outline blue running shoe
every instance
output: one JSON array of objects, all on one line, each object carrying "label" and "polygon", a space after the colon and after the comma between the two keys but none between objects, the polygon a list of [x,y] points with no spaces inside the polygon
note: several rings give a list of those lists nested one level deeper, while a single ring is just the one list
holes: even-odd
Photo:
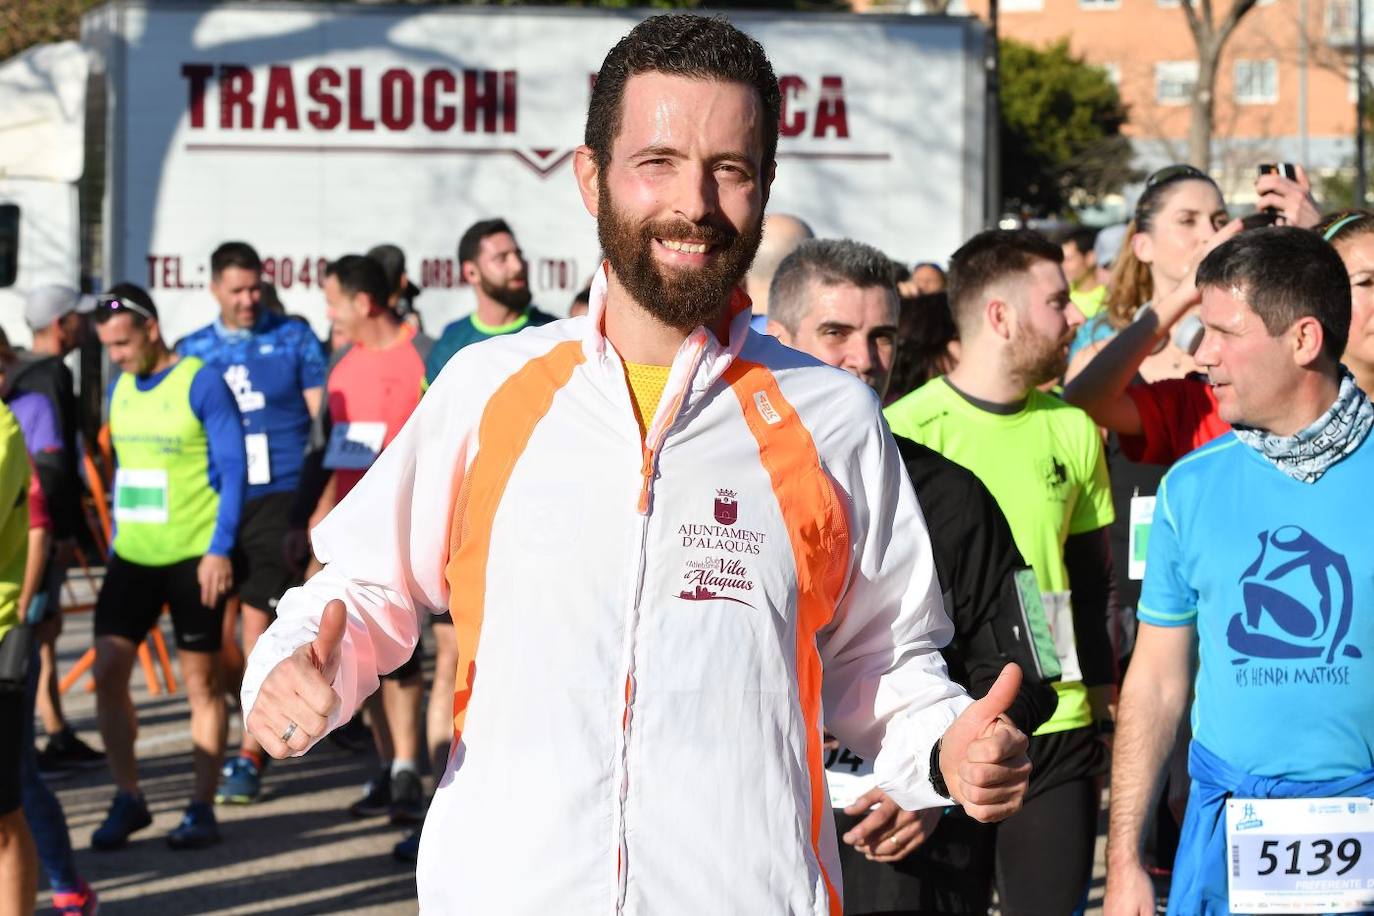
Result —
[{"label": "blue running shoe", "polygon": [[245,756],[238,756],[224,763],[222,770],[222,778],[216,793],[215,800],[216,804],[250,804],[257,800],[261,786],[261,771],[254,761]]},{"label": "blue running shoe", "polygon": [[170,847],[176,850],[205,848],[221,841],[212,805],[203,802],[193,801],[187,807],[181,822],[167,837],[167,842]]},{"label": "blue running shoe", "polygon": [[92,835],[91,844],[94,849],[108,851],[123,847],[131,834],[150,825],[152,819],[143,796],[135,796],[121,791],[116,793],[105,820],[102,824]]},{"label": "blue running shoe", "polygon": [[397,861],[413,865],[418,862],[421,831],[417,828],[404,839],[396,843],[393,848],[393,856]]}]

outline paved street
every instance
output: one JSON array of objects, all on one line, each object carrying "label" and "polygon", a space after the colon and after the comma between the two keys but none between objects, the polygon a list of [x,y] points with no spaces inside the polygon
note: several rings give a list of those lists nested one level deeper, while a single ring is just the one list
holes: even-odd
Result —
[{"label": "paved street", "polygon": [[[405,833],[380,817],[358,821],[345,813],[374,765],[370,754],[350,754],[326,740],[305,758],[273,764],[266,781],[266,797],[254,806],[217,808],[225,842],[206,851],[172,852],[163,838],[177,823],[191,787],[191,750],[185,694],[149,696],[142,671],[136,667],[132,683],[141,718],[139,749],[144,790],[155,816],[154,825],[137,834],[125,850],[103,853],[90,850],[90,834],[102,819],[113,791],[103,767],[53,782],[66,811],[81,872],[99,890],[103,914],[157,914],[161,915],[273,913],[310,914],[401,914],[417,912],[413,871],[392,859],[391,848]],[[82,681],[64,696],[67,715],[83,737],[98,747],[93,695]],[[90,645],[91,614],[71,614],[59,644],[61,670],[66,671]],[[1099,913],[1102,885],[1100,845],[1089,913]],[[238,734],[237,717],[231,716],[231,743]],[[165,638],[171,647],[170,625],[164,616]]]},{"label": "paved street", "polygon": [[[252,806],[217,807],[224,843],[207,850],[174,852],[165,845],[164,835],[177,824],[191,789],[191,749],[185,693],[150,697],[142,671],[136,666],[132,683],[142,725],[138,742],[143,788],[155,818],[153,825],[136,834],[126,849],[113,852],[91,851],[90,835],[103,818],[113,791],[103,767],[52,782],[65,808],[81,872],[101,894],[101,914],[213,914],[294,913],[404,914],[417,912],[413,869],[392,859],[391,847],[406,834],[383,817],[355,820],[345,812],[375,764],[370,754],[352,754],[326,740],[305,758],[272,764],[266,783],[266,798]],[[67,715],[84,739],[99,747],[94,700],[83,679],[64,696]],[[91,614],[69,614],[59,646],[61,670],[66,671],[91,644]],[[238,717],[231,715],[230,742],[238,738]],[[164,615],[165,639],[172,649],[170,624]]]}]

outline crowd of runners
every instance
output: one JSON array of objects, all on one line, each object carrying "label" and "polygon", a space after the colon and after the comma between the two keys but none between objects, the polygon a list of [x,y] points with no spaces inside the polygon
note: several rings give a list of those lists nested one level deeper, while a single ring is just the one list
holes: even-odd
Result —
[{"label": "crowd of runners", "polygon": [[[423,303],[396,245],[338,257],[324,275],[328,338],[281,309],[250,241],[227,241],[212,252],[206,326],[176,342],[162,337],[157,302],[130,282],[87,296],[56,286],[27,291],[30,349],[0,348],[0,696],[0,912],[32,911],[40,868],[60,914],[93,914],[98,896],[77,870],[62,809],[44,774],[105,762],[112,796],[90,847],[112,857],[153,820],[140,788],[130,676],[145,638],[169,611],[194,740],[192,795],[168,845],[197,850],[221,841],[215,805],[253,805],[278,758],[302,754],[327,734],[375,748],[377,768],[349,812],[410,827],[394,856],[417,871],[419,903],[433,913],[770,913],[1073,914],[1086,906],[1103,792],[1110,785],[1106,912],[1151,915],[1163,888],[1172,914],[1371,911],[1356,805],[1374,790],[1374,561],[1359,521],[1374,475],[1374,211],[1320,212],[1301,169],[1258,179],[1259,219],[1233,220],[1215,180],[1187,164],[1150,174],[1127,225],[1048,236],[1024,229],[981,232],[940,263],[906,263],[859,240],[815,238],[803,215],[764,214],[777,144],[778,89],[764,49],[718,18],[660,15],[638,25],[609,53],[597,79],[574,171],[605,259],[573,303],[533,303],[518,227],[486,214],[456,240],[475,311],[443,328],[425,329]],[[63,717],[55,652],[66,572],[81,555],[102,568],[93,641],[99,739],[77,736]],[[94,433],[63,359],[94,334],[111,369]],[[424,678],[421,628],[432,628],[433,678]]]}]

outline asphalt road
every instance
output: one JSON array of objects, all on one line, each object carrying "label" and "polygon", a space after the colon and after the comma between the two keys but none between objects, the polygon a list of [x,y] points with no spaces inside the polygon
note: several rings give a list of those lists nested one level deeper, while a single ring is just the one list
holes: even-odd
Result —
[{"label": "asphalt road", "polygon": [[[90,836],[104,815],[114,791],[104,767],[77,773],[51,783],[64,805],[80,872],[98,891],[104,916],[208,914],[403,914],[417,912],[413,868],[394,861],[390,849],[406,833],[383,818],[354,819],[345,812],[376,765],[370,753],[350,753],[325,740],[305,758],[273,763],[266,775],[264,797],[255,805],[218,807],[223,843],[203,851],[172,851],[163,838],[179,821],[191,787],[191,749],[185,693],[149,695],[142,671],[136,666],[131,684],[141,723],[138,744],[142,786],[154,815],[154,824],[135,835],[125,850],[100,852],[90,849]],[[100,744],[95,722],[94,696],[83,679],[63,697],[68,718],[81,735],[96,747]],[[91,644],[90,614],[70,614],[59,644],[60,668],[65,672]],[[1100,913],[1103,876],[1100,839],[1088,914]],[[230,746],[238,736],[238,715],[230,714]],[[163,617],[167,644],[172,645],[170,625]],[[50,898],[44,889],[39,898],[44,906]]]}]

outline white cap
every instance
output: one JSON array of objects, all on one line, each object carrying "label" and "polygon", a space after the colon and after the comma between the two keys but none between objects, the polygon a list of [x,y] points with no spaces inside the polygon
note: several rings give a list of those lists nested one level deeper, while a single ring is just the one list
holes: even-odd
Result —
[{"label": "white cap", "polygon": [[87,314],[94,310],[96,303],[95,297],[80,294],[76,290],[60,285],[46,285],[31,289],[25,298],[24,318],[31,330],[38,331],[47,327],[57,320],[71,313]]}]

